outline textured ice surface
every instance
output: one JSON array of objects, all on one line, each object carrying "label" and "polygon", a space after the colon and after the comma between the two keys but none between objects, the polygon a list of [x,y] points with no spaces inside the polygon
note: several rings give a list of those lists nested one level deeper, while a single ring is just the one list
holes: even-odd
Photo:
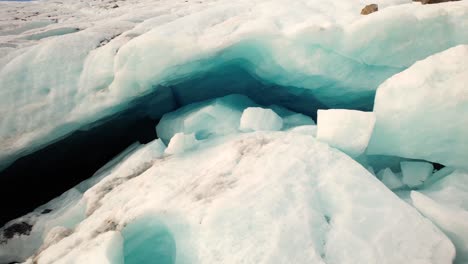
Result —
[{"label": "textured ice surface", "polygon": [[126,102],[167,84],[189,79],[226,64],[236,64],[257,78],[273,85],[298,88],[297,93],[311,93],[320,101],[330,107],[344,106],[365,107],[370,105],[375,88],[387,78],[429,55],[468,41],[467,31],[468,3],[463,1],[421,7],[418,3],[413,4],[410,0],[376,0],[380,11],[364,17],[359,14],[363,4],[362,0],[313,2],[300,0],[286,6],[282,0],[263,0],[241,1],[210,0],[201,2],[136,0],[114,2],[110,0],[78,2],[74,0],[57,1],[45,0],[32,3],[0,2],[0,124],[1,160],[47,143],[102,117],[115,113],[126,106]]},{"label": "textured ice surface", "polygon": [[245,131],[277,131],[282,129],[283,125],[283,121],[281,117],[272,110],[259,107],[249,107],[243,111],[240,122],[240,130]]},{"label": "textured ice surface", "polygon": [[432,164],[428,162],[409,161],[401,162],[401,169],[403,177],[403,183],[411,187],[416,187],[422,185],[432,174],[434,168]]},{"label": "textured ice surface", "polygon": [[451,174],[431,185],[419,191],[412,191],[411,196],[412,204],[425,216],[435,223],[452,241],[456,248],[456,258],[455,263],[460,264],[468,262],[468,173],[460,171],[456,171]]},{"label": "textured ice surface", "polygon": [[205,139],[212,136],[223,135],[238,132],[242,111],[247,107],[257,105],[247,97],[240,95],[230,95],[224,97],[186,106],[175,111],[164,115],[156,128],[157,134],[163,141],[167,142],[177,133],[185,133],[187,134],[194,133],[197,139]]},{"label": "textured ice surface", "polygon": [[434,225],[396,196],[360,165],[342,153],[315,140],[313,136],[290,132],[252,132],[205,140],[196,150],[153,159],[145,167],[135,159],[133,166],[145,168],[139,171],[130,171],[125,175],[115,171],[85,192],[82,200],[86,205],[86,218],[67,236],[45,248],[32,258],[39,263],[81,263],[84,258],[90,261],[97,259],[103,263],[125,259],[125,263],[136,263],[140,255],[155,256],[165,259],[176,259],[175,263],[238,263],[242,262],[271,263],[450,263],[455,254],[453,245]]},{"label": "textured ice surface", "polygon": [[369,154],[382,154],[400,156],[410,158],[422,159],[439,163],[449,166],[468,168],[467,156],[468,152],[468,91],[466,87],[468,72],[468,46],[461,45],[429,57],[416,63],[405,71],[390,78],[378,88],[376,96],[374,109],[377,119],[375,129],[368,150]]},{"label": "textured ice surface", "polygon": [[366,149],[374,127],[375,121],[375,115],[371,112],[365,112],[353,110],[337,109],[331,109],[329,110],[318,110],[317,125],[317,139],[327,143],[343,151],[352,157],[356,157],[363,153]]}]

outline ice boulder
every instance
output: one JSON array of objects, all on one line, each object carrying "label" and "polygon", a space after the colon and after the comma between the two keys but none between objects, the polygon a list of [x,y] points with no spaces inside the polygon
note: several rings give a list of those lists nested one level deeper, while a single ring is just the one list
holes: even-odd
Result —
[{"label": "ice boulder", "polygon": [[250,107],[245,109],[242,115],[240,123],[240,130],[245,131],[277,131],[282,129],[283,125],[283,121],[281,117],[272,110],[259,107]]},{"label": "ice boulder", "polygon": [[156,127],[157,134],[164,142],[168,142],[178,132],[189,134],[194,133],[197,139],[204,139],[213,136],[226,135],[238,131],[241,116],[244,109],[250,106],[255,106],[256,104],[246,96],[235,94],[223,97],[198,103],[191,104],[183,107],[173,112],[168,113],[164,115]]},{"label": "ice boulder", "polygon": [[165,151],[166,154],[176,154],[184,152],[186,150],[190,149],[196,145],[197,143],[197,139],[196,139],[194,134],[188,134],[188,135],[181,133],[176,133],[171,139]]},{"label": "ice boulder", "polygon": [[416,63],[405,71],[395,75],[379,86],[375,100],[374,111],[377,119],[374,132],[370,141],[368,150],[368,154],[385,154],[417,159],[422,159],[460,168],[468,168],[468,93],[466,87],[468,76],[468,45],[461,45],[429,57]]},{"label": "ice boulder", "polygon": [[452,241],[456,248],[456,258],[454,263],[459,264],[468,263],[468,173],[460,171],[454,171],[454,172],[427,187],[420,190],[411,192],[411,199],[413,206],[417,208],[421,213],[435,223]]},{"label": "ice boulder", "polygon": [[380,171],[377,175],[380,180],[390,189],[392,190],[400,188],[404,186],[404,185],[401,179],[397,175],[393,173],[391,169],[387,168],[385,169]]},{"label": "ice boulder", "polygon": [[351,156],[356,157],[363,153],[366,149],[374,127],[375,119],[374,113],[370,112],[365,112],[353,110],[337,109],[332,109],[328,110],[318,110],[317,117],[317,139],[327,143],[332,146],[341,150]]},{"label": "ice boulder", "polygon": [[401,169],[403,177],[403,183],[412,188],[422,185],[432,174],[434,168],[432,164],[427,162],[417,161],[402,161],[401,164]]}]

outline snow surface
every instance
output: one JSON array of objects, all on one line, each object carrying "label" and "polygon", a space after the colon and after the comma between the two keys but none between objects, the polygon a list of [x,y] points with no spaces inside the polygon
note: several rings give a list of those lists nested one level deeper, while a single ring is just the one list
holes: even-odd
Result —
[{"label": "snow surface", "polygon": [[364,153],[366,149],[374,127],[375,121],[375,116],[373,112],[365,112],[353,110],[337,109],[331,109],[329,110],[318,110],[317,116],[317,139],[327,143],[343,151],[352,157],[356,157]]},{"label": "snow surface", "polygon": [[371,154],[379,154],[392,155],[410,158],[422,159],[460,168],[468,168],[467,156],[468,152],[468,91],[466,87],[468,75],[468,45],[461,45],[429,57],[416,63],[407,70],[392,77],[385,82],[378,88],[375,101],[374,110],[377,119],[374,132],[367,152]]},{"label": "snow surface", "polygon": [[[178,263],[247,263],[393,263],[450,263],[455,255],[453,244],[433,224],[396,196],[360,165],[342,153],[315,140],[313,136],[289,132],[251,132],[205,140],[203,146],[194,151],[162,157],[154,160],[146,170],[126,175],[112,173],[88,190],[82,198],[87,205],[87,217],[67,236],[46,248],[31,259],[40,263],[80,263],[77,256],[93,262],[95,256],[106,263],[113,257],[118,264],[131,258],[132,254],[147,254],[145,247],[135,247],[134,236],[139,235],[153,241],[158,240],[169,248],[173,240],[176,245],[175,256],[167,255]],[[143,226],[157,226],[155,233],[144,228],[126,229],[133,223],[139,223]],[[137,252],[130,252],[133,247]],[[122,253],[122,236],[124,248]]]},{"label": "snow surface", "polygon": [[275,85],[299,88],[301,92],[309,92],[328,107],[343,106],[362,107],[371,105],[372,95],[378,85],[387,78],[429,55],[468,41],[467,31],[468,3],[464,1],[422,6],[409,0],[375,0],[380,12],[363,17],[359,13],[364,4],[361,0],[339,1],[312,1],[298,0],[286,5],[280,0],[243,0],[237,1],[213,0],[199,1],[171,0],[85,1],[67,0],[61,1],[43,0],[30,2],[0,2],[0,117],[0,136],[2,165],[22,155],[103,117],[117,112],[127,106],[127,102],[157,89],[162,89],[160,84],[170,84],[222,66],[228,63],[238,65],[256,78]]}]

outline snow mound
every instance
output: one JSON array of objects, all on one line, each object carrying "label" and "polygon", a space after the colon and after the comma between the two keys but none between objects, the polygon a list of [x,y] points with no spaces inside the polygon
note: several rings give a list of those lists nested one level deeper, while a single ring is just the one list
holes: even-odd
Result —
[{"label": "snow mound", "polygon": [[353,110],[335,109],[318,111],[317,126],[317,139],[327,143],[341,150],[351,156],[356,157],[362,154],[366,149],[374,127],[375,119],[374,113],[370,112],[365,112]]},{"label": "snow mound", "polygon": [[378,88],[376,96],[374,110],[377,120],[368,150],[368,154],[385,154],[417,159],[422,159],[460,168],[468,168],[467,158],[468,152],[468,125],[467,121],[468,111],[468,93],[466,89],[466,84],[468,73],[468,46],[462,45],[450,49],[418,62],[405,71],[390,78]]},{"label": "snow mound", "polygon": [[270,109],[266,109],[259,107],[249,107],[243,111],[240,122],[240,130],[245,131],[277,131],[282,129],[283,125],[283,121],[281,117],[277,115],[274,111]]}]

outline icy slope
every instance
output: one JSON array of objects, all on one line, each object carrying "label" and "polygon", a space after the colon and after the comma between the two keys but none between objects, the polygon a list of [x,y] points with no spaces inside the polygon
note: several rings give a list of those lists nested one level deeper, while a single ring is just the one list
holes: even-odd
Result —
[{"label": "icy slope", "polygon": [[[366,17],[359,16],[363,1],[295,1],[286,5],[280,0],[230,1],[73,1],[69,0],[58,3],[48,0],[31,3],[1,3],[0,55],[0,140],[3,150],[0,154],[3,165],[21,155],[83,126],[126,107],[127,102],[165,84],[173,84],[208,71],[219,71],[226,63],[238,65],[263,82],[281,86],[286,90],[294,87],[313,95],[322,103],[331,107],[371,107],[373,93],[378,85],[387,78],[431,54],[468,41],[468,3],[464,1],[425,6],[406,0],[376,1],[382,10]],[[208,96],[221,88],[222,84],[197,92]]]},{"label": "icy slope", "polygon": [[[141,255],[165,259],[164,263],[274,263],[380,263],[450,263],[454,255],[453,245],[439,230],[391,192],[372,175],[350,158],[307,135],[290,132],[253,132],[205,141],[196,149],[184,153],[154,158],[149,164],[143,155],[141,162],[136,159],[112,173],[86,192],[83,199],[86,204],[86,217],[69,235],[42,249],[34,258],[38,263],[78,263],[85,258],[88,263],[138,263],[135,257]],[[146,169],[135,171],[125,169],[131,164]],[[157,247],[147,247],[146,243],[156,243]],[[139,236],[143,241],[134,240]]]}]

